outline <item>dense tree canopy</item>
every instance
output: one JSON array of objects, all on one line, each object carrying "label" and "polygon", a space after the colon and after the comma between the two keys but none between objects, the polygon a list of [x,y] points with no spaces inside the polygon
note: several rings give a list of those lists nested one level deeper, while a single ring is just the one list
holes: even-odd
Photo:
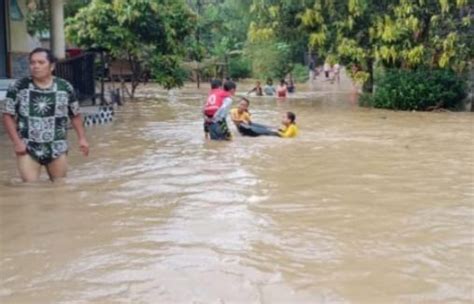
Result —
[{"label": "dense tree canopy", "polygon": [[113,56],[117,58],[123,58],[129,61],[133,72],[132,87],[132,95],[139,82],[140,72],[146,67],[150,69],[155,80],[166,88],[170,88],[181,85],[184,79],[180,69],[180,62],[185,52],[183,40],[193,32],[195,23],[195,16],[186,6],[184,2],[177,0],[114,0],[110,1],[102,0],[93,0],[89,5],[81,8],[74,18],[69,20],[67,28],[67,35],[71,41],[80,46],[105,48]]},{"label": "dense tree canopy", "polygon": [[[249,25],[248,41],[253,44],[268,41],[287,44],[293,53],[301,57],[305,47],[332,61],[338,61],[349,66],[356,66],[354,77],[358,80],[366,83],[366,89],[371,91],[375,66],[394,67],[407,69],[426,68],[444,68],[453,69],[459,72],[463,71],[473,56],[473,46],[472,7],[467,0],[302,0],[298,1],[284,0],[254,0],[250,10],[252,19]],[[297,61],[296,56],[292,56],[293,61]]]},{"label": "dense tree canopy", "polygon": [[[409,69],[450,69],[459,73],[465,71],[473,57],[474,41],[472,19],[473,5],[467,0],[176,0],[69,0],[66,5],[66,16],[76,16],[68,22],[68,36],[71,41],[81,46],[97,46],[106,48],[115,56],[130,59],[138,70],[146,66],[152,70],[157,81],[168,87],[180,85],[184,76],[180,67],[180,59],[195,63],[193,70],[206,77],[226,76],[239,77],[281,77],[295,68],[301,72],[306,52],[317,53],[319,58],[337,61],[347,66],[355,79],[364,83],[366,91],[372,90],[375,67]],[[47,12],[44,0],[33,0],[39,8],[30,20],[32,24],[44,22],[41,8]]]},{"label": "dense tree canopy", "polygon": [[398,67],[412,69],[422,66],[433,68],[452,68],[458,71],[462,71],[472,57],[472,28],[470,10],[467,0],[400,0],[396,1],[384,0],[317,0],[311,7],[307,7],[300,16],[306,30],[310,32],[309,42],[311,46],[323,53],[336,55],[344,64],[356,64],[363,69],[358,73],[362,80],[369,80],[368,89],[371,89],[374,62],[378,62],[386,67]]}]

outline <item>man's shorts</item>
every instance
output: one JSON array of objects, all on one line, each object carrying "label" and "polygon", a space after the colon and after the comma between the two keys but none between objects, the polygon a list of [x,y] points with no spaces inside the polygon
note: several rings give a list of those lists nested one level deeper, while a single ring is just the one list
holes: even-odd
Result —
[{"label": "man's shorts", "polygon": [[225,119],[218,122],[214,122],[209,125],[209,129],[210,139],[213,140],[230,140],[232,137],[226,121]]}]

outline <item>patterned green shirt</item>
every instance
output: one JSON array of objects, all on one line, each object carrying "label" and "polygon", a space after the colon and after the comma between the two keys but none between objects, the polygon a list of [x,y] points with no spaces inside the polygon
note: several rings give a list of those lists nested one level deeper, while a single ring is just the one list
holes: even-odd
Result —
[{"label": "patterned green shirt", "polygon": [[54,77],[51,87],[44,89],[37,87],[29,76],[18,80],[11,85],[7,92],[3,112],[16,117],[19,135],[27,146],[27,150],[31,156],[41,162],[47,162],[58,157],[66,152],[68,148],[66,139],[68,118],[79,114],[79,104],[72,85],[64,79]]}]

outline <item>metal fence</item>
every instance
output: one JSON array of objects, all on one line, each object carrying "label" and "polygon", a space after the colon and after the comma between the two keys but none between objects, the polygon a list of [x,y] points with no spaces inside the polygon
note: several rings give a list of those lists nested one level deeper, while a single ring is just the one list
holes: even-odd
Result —
[{"label": "metal fence", "polygon": [[95,53],[86,53],[76,57],[65,59],[60,61],[56,64],[55,73],[56,76],[63,78],[70,82],[73,86],[78,97],[79,101],[83,102],[87,100],[92,100],[92,103],[95,104],[96,93],[95,78]]}]

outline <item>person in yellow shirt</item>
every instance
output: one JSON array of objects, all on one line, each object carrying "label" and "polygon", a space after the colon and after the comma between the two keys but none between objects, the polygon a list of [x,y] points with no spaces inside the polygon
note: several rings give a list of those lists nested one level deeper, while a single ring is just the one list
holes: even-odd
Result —
[{"label": "person in yellow shirt", "polygon": [[287,112],[284,116],[282,120],[283,127],[282,128],[278,130],[278,134],[280,137],[287,138],[292,138],[297,136],[299,131],[295,121],[296,119],[296,115],[292,112]]},{"label": "person in yellow shirt", "polygon": [[231,110],[230,114],[232,120],[238,129],[242,123],[245,124],[250,124],[251,122],[251,116],[248,110],[250,102],[245,98],[243,98],[240,102],[238,107]]}]

